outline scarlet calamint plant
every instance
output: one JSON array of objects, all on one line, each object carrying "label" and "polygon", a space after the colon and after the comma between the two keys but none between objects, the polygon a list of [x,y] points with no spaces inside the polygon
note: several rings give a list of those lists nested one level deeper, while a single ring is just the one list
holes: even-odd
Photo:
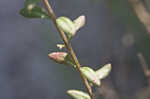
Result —
[{"label": "scarlet calamint plant", "polygon": [[[57,44],[57,48],[58,47],[60,51],[58,52],[53,52],[49,54],[48,55],[49,58],[56,62],[60,64],[69,65],[71,65],[79,72],[83,82],[87,90],[87,93],[79,90],[73,90],[75,89],[69,90],[66,92],[74,99],[94,99],[94,94],[93,96],[92,88],[94,85],[99,87],[101,84],[101,80],[108,76],[111,70],[111,65],[109,64],[107,64],[101,68],[97,70],[93,70],[92,68],[83,65],[82,68],[72,48],[71,44],[71,40],[75,35],[79,29],[80,29],[85,25],[86,21],[86,19],[84,15],[79,16],[78,18],[72,21],[70,18],[63,16],[61,16],[57,18],[54,13],[48,0],[42,0],[44,5],[47,10],[47,11],[43,8],[38,5],[38,2],[39,4],[41,0],[26,0],[25,3],[24,8],[20,10],[20,14],[26,18],[31,18],[50,19],[52,20],[61,37],[63,41],[63,44]],[[65,52],[61,51],[62,48],[66,48],[67,50],[67,52]]]}]

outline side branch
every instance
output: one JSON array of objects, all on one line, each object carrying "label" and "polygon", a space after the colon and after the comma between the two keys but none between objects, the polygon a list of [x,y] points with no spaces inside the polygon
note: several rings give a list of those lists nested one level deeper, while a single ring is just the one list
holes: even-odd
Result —
[{"label": "side branch", "polygon": [[148,80],[149,85],[150,83],[150,70],[148,64],[147,64],[145,59],[142,53],[138,52],[140,53],[137,53],[137,55],[141,64],[143,71],[145,75]]},{"label": "side branch", "polygon": [[136,14],[139,19],[144,25],[146,29],[147,30],[149,35],[150,35],[150,14],[144,6],[144,3],[143,5],[142,0],[129,0],[129,1],[131,4]]}]

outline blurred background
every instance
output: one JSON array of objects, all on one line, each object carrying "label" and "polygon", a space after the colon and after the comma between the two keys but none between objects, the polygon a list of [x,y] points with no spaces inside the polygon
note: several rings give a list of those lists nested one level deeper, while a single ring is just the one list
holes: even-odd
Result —
[{"label": "blurred background", "polygon": [[[74,19],[83,14],[86,16],[87,20],[85,27],[81,29],[73,39],[72,44],[81,64],[97,69],[108,63],[112,63],[112,71],[109,77],[102,81],[102,86],[99,88],[94,88],[94,92],[97,99],[150,99],[149,75],[150,55],[150,33],[148,28],[150,19],[148,16],[150,9],[150,0],[49,0],[57,16],[66,16]],[[55,27],[54,26],[51,20],[31,19],[25,18],[18,13],[24,6],[24,0],[0,0],[0,99],[72,99],[66,94],[66,90],[71,89],[80,89],[84,90],[84,86],[77,71],[70,67],[63,66],[53,62],[48,58],[47,54],[57,50],[56,44],[62,42]],[[143,11],[142,7],[146,8]]]}]

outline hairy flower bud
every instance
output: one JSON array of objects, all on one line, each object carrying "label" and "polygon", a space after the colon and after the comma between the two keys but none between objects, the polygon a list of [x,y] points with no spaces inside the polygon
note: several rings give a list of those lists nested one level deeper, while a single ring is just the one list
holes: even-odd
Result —
[{"label": "hairy flower bud", "polygon": [[67,55],[67,53],[65,52],[53,52],[49,54],[48,53],[48,57],[56,62],[61,64],[62,63],[64,62]]}]

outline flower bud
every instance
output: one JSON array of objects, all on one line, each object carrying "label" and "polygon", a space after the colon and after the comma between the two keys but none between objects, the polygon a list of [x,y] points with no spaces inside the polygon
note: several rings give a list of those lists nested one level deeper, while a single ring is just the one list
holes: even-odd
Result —
[{"label": "flower bud", "polygon": [[64,63],[65,59],[67,55],[67,53],[65,52],[55,52],[48,54],[48,57],[56,62],[61,64]]}]

